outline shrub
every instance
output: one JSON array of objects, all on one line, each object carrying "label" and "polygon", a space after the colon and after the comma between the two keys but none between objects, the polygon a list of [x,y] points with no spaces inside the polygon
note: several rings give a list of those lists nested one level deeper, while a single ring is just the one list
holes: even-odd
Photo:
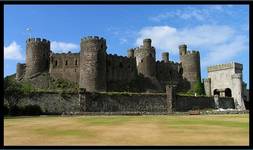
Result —
[{"label": "shrub", "polygon": [[20,99],[30,94],[33,90],[32,86],[30,84],[26,83],[24,83],[18,82],[9,77],[6,77],[4,80],[4,96],[7,102],[9,107],[12,109],[16,109],[18,108],[13,106],[15,106],[19,103]]},{"label": "shrub", "polygon": [[195,83],[193,92],[198,94],[199,95],[205,95],[204,87],[203,82],[202,84],[200,80]]},{"label": "shrub", "polygon": [[38,105],[27,105],[24,107],[23,114],[26,115],[41,115],[42,113],[41,107]]},{"label": "shrub", "polygon": [[3,108],[4,113],[3,111],[4,115],[8,115],[9,113],[9,109],[7,105],[4,105],[4,110]]},{"label": "shrub", "polygon": [[22,107],[20,107],[16,105],[15,105],[11,107],[10,107],[9,111],[9,115],[16,116],[23,115],[23,112],[24,108]]}]

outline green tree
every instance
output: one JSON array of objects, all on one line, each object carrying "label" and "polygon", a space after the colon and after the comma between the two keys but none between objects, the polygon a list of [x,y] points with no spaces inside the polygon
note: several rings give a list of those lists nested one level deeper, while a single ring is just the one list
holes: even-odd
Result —
[{"label": "green tree", "polygon": [[198,95],[205,95],[204,87],[203,82],[202,84],[200,80],[196,82],[194,86],[194,93],[196,93]]},{"label": "green tree", "polygon": [[20,100],[20,99],[28,95],[33,89],[31,85],[27,83],[25,83],[17,82],[16,80],[9,77],[6,77],[4,80],[4,99],[6,100],[9,107],[10,108],[16,107]]}]

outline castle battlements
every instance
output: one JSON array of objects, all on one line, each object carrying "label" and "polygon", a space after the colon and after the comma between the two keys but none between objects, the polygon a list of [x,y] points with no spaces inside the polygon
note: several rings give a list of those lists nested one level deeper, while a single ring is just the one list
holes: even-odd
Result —
[{"label": "castle battlements", "polygon": [[187,51],[186,55],[199,55],[199,51],[193,50],[191,51]]},{"label": "castle battlements", "polygon": [[37,38],[31,38],[27,39],[26,43],[29,44],[27,43],[34,42],[40,42],[48,44],[50,44],[50,41],[45,39]]},{"label": "castle battlements", "polygon": [[87,36],[85,37],[84,37],[80,40],[83,41],[88,41],[93,40],[102,41],[106,42],[106,41],[103,37],[93,36]]},{"label": "castle battlements", "polygon": [[208,72],[211,72],[221,70],[230,69],[234,68],[240,70],[244,69],[243,68],[243,65],[239,63],[231,62],[232,63],[224,64],[220,64],[208,67]]}]

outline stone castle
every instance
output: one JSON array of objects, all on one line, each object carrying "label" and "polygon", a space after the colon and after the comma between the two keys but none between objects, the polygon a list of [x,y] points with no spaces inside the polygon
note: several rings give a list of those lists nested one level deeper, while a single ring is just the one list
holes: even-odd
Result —
[{"label": "stone castle", "polygon": [[[31,98],[27,98],[22,101],[23,105],[32,104],[40,105],[44,112],[56,113],[71,112],[141,112],[164,113],[170,113],[173,111],[188,111],[196,108],[201,109],[216,108],[235,108],[239,110],[245,110],[244,100],[247,94],[246,85],[242,79],[242,64],[236,63],[223,64],[208,67],[208,78],[203,80],[206,96],[194,96],[175,94],[179,92],[185,93],[193,90],[197,82],[201,82],[200,63],[200,55],[199,51],[188,51],[185,44],[179,46],[179,50],[180,62],[174,62],[169,60],[169,52],[162,53],[162,61],[156,61],[156,51],[152,44],[151,39],[144,39],[142,46],[128,49],[128,56],[119,56],[106,53],[107,48],[106,39],[95,36],[89,36],[81,39],[80,46],[80,53],[53,53],[50,48],[50,41],[38,38],[29,38],[26,42],[26,64],[17,63],[16,80],[21,81],[32,81],[34,87],[38,87],[52,79],[63,80],[73,83],[79,87],[79,94],[73,93],[67,99],[54,93],[45,93],[41,95],[38,94]],[[45,76],[50,78],[39,78]]]},{"label": "stone castle", "polygon": [[195,83],[201,80],[200,69],[200,56],[199,51],[188,51],[185,44],[179,46],[180,62],[174,62],[169,60],[169,53],[167,52],[162,53],[162,61],[156,61],[156,49],[151,45],[151,39],[143,39],[143,45],[136,48],[132,48],[128,50],[128,57],[109,54],[106,53],[107,48],[106,39],[95,36],[87,36],[89,37],[82,38],[80,44],[80,53],[53,53],[50,48],[50,41],[38,38],[29,38],[26,42],[26,63],[24,64],[17,63],[16,78],[18,80],[28,80],[34,78],[44,72],[49,73],[50,77],[58,79],[62,79],[74,82],[79,84],[79,88],[83,88],[90,92],[121,91],[146,92],[164,92],[167,84],[176,87],[177,91],[187,91],[193,89]]}]

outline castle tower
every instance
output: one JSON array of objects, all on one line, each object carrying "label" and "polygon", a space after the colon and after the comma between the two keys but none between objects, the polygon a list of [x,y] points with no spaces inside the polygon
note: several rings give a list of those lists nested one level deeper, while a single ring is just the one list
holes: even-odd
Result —
[{"label": "castle tower", "polygon": [[144,39],[143,41],[143,45],[137,48],[134,52],[134,54],[136,58],[138,72],[139,74],[143,74],[146,77],[155,77],[156,75],[156,66],[155,53],[155,49],[152,45],[151,47],[151,39]]},{"label": "castle tower", "polygon": [[235,73],[237,74],[233,74],[232,77],[232,87],[233,85],[232,94],[233,99],[234,97],[235,105],[236,109],[241,110],[245,110],[245,106],[244,103],[242,96],[243,98],[243,92],[242,85],[243,87],[242,80],[242,73]]},{"label": "castle tower", "polygon": [[134,49],[129,49],[128,52],[128,58],[133,58],[134,56]]},{"label": "castle tower", "polygon": [[180,60],[182,64],[183,72],[183,78],[185,78],[189,83],[190,81],[190,89],[193,89],[194,86],[197,81],[200,81],[201,77],[200,68],[200,56],[199,51],[191,51],[193,52],[187,51],[187,46],[185,45],[181,45],[179,46]]},{"label": "castle tower", "polygon": [[151,41],[152,43],[151,39],[144,39],[143,42],[143,47],[146,49],[151,49]]},{"label": "castle tower", "polygon": [[45,71],[48,71],[49,67],[49,61],[50,45],[50,41],[46,40],[47,39],[33,38],[29,38],[26,42],[26,67],[25,78],[30,78],[36,75]]},{"label": "castle tower", "polygon": [[80,71],[79,88],[84,88],[88,91],[91,92],[102,91],[106,91],[106,50],[107,48],[105,39],[97,37],[98,36],[91,37],[93,36],[89,36],[82,39],[81,40],[81,45],[80,43],[81,48],[80,55]]},{"label": "castle tower", "polygon": [[24,77],[26,66],[25,64],[17,63],[16,70],[16,80],[20,80]]},{"label": "castle tower", "polygon": [[181,57],[185,55],[187,52],[187,45],[185,44],[181,44],[183,45],[179,45],[179,51],[180,59],[181,61]]},{"label": "castle tower", "polygon": [[206,78],[208,79],[204,79],[204,86],[205,92],[207,96],[211,96],[211,78]]},{"label": "castle tower", "polygon": [[169,62],[169,52],[163,52],[162,55],[162,60],[165,62]]}]

